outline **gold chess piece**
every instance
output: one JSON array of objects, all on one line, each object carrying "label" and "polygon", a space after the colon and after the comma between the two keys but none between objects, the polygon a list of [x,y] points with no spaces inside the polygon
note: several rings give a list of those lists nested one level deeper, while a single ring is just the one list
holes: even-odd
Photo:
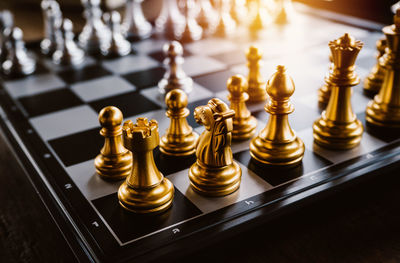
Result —
[{"label": "gold chess piece", "polygon": [[231,36],[234,32],[236,28],[236,24],[235,20],[231,17],[230,10],[230,0],[218,0],[217,4],[218,16],[219,17],[215,29],[214,34],[216,37],[220,37],[222,38]]},{"label": "gold chess piece", "polygon": [[347,33],[345,35],[336,40],[330,42],[329,45],[331,51],[334,67],[326,81],[330,85],[332,85],[331,95],[326,109],[322,112],[321,117],[314,122],[313,129],[314,142],[324,147],[334,149],[349,149],[358,145],[361,141],[363,130],[363,125],[353,112],[351,104],[352,87],[359,83],[360,79],[355,72],[355,63],[357,56],[363,45],[362,41],[357,41]]},{"label": "gold chess piece", "polygon": [[249,97],[246,92],[247,86],[247,81],[243,76],[239,75],[235,75],[230,78],[227,82],[227,88],[229,92],[228,99],[230,102],[230,108],[235,111],[235,115],[233,118],[233,125],[232,136],[233,140],[244,140],[252,137],[255,133],[256,128],[257,124],[257,119],[253,116],[247,108],[246,103]]},{"label": "gold chess piece", "polygon": [[191,167],[189,171],[189,177],[191,185],[196,192],[208,196],[222,196],[227,195],[237,190],[240,186],[241,174],[241,168],[233,159],[233,155],[231,150],[232,128],[232,119],[235,114],[233,110],[229,109],[225,103],[215,97],[209,101],[207,105],[197,107],[194,112],[194,117],[198,123],[204,125],[205,130],[200,136],[197,145],[196,153],[197,161]]},{"label": "gold chess piece", "polygon": [[270,21],[269,19],[269,15],[267,13],[266,15],[267,11],[262,5],[261,0],[256,0],[250,4],[252,4],[252,10],[253,16],[249,24],[249,29],[252,34],[256,33],[266,28]]},{"label": "gold chess piece", "polygon": [[174,189],[173,185],[158,169],[154,161],[153,154],[153,149],[159,145],[158,123],[154,120],[148,121],[147,118],[137,118],[136,123],[130,121],[126,121],[123,126],[124,146],[132,152],[132,169],[131,173],[120,187],[118,191],[118,195],[119,201],[122,207],[130,211],[138,213],[145,213],[160,212],[169,208],[172,204],[174,193]]},{"label": "gold chess piece", "polygon": [[294,111],[294,107],[290,101],[290,98],[295,91],[295,87],[292,78],[287,74],[285,66],[279,65],[276,73],[267,81],[267,92],[270,98],[269,102],[264,107],[265,111],[271,115],[266,126],[257,136],[250,141],[250,153],[252,157],[259,162],[270,165],[295,165],[301,162],[305,149],[304,143],[302,141],[290,127],[288,119],[288,115]]},{"label": "gold chess piece", "polygon": [[387,43],[385,38],[384,38],[377,41],[376,46],[378,52],[376,57],[377,59],[377,64],[373,67],[371,71],[367,77],[364,82],[364,91],[368,94],[377,94],[382,86],[385,74],[384,69],[379,62],[381,57],[384,55],[386,47],[387,47]]},{"label": "gold chess piece", "polygon": [[384,27],[383,30],[387,40],[387,48],[385,54],[380,58],[379,63],[385,72],[384,79],[379,93],[368,103],[366,111],[366,118],[367,124],[374,126],[379,126],[389,128],[400,128],[400,73],[399,69],[400,61],[400,9],[397,9],[393,25]]},{"label": "gold chess piece", "polygon": [[248,77],[248,87],[247,92],[249,96],[249,102],[259,102],[267,100],[267,94],[265,88],[265,83],[262,79],[260,71],[262,60],[261,62],[262,54],[260,49],[254,46],[250,46],[246,53],[247,61],[247,66],[249,70]]},{"label": "gold chess piece", "polygon": [[323,86],[322,85],[318,91],[318,97],[319,105],[322,107],[326,107],[327,103],[328,105],[329,99],[331,94],[332,86],[331,82],[328,81],[332,70],[333,70],[334,66],[332,58],[332,55],[330,55],[329,58],[330,62],[329,69],[328,73],[325,78],[325,82]]},{"label": "gold chess piece", "polygon": [[166,155],[177,156],[186,156],[194,154],[196,149],[196,143],[199,135],[193,131],[192,127],[188,123],[186,119],[190,112],[186,107],[188,103],[187,95],[184,91],[176,89],[171,91],[166,95],[165,102],[167,106],[166,116],[171,119],[171,121],[165,135],[161,137],[160,146],[160,151]]},{"label": "gold chess piece", "polygon": [[96,171],[101,178],[109,180],[122,180],[130,174],[132,166],[132,157],[130,152],[123,146],[122,135],[122,129],[121,125],[123,120],[122,112],[117,108],[113,106],[109,106],[102,109],[99,114],[99,121],[102,127],[100,134],[105,138],[105,142],[98,156],[96,157],[94,162]]},{"label": "gold chess piece", "polygon": [[275,7],[276,5],[275,12],[275,23],[279,25],[283,25],[288,23],[291,21],[291,17],[293,16],[294,11],[293,7],[292,2],[291,0],[275,0]]}]

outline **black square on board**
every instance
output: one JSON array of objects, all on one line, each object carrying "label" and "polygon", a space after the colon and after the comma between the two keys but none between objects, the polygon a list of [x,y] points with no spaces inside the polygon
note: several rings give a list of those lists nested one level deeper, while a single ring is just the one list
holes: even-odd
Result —
[{"label": "black square on board", "polygon": [[100,112],[104,107],[112,105],[120,109],[125,117],[130,117],[139,114],[155,110],[161,109],[161,107],[149,100],[145,97],[139,93],[135,92],[127,93],[91,102],[90,105],[96,112]]},{"label": "black square on board", "polygon": [[65,82],[69,84],[73,84],[79,82],[90,80],[98,78],[105,76],[112,74],[111,73],[99,65],[95,64],[96,65],[90,65],[82,68],[76,69],[71,68],[60,72],[58,74]]},{"label": "black square on board", "polygon": [[196,128],[202,125],[199,124],[195,121],[193,113],[196,107],[203,105],[206,105],[211,98],[212,100],[212,97],[210,97],[205,99],[204,99],[193,102],[188,104],[187,107],[189,109],[190,113],[188,117],[187,116],[187,120],[189,124],[192,128]]},{"label": "black square on board", "polygon": [[67,88],[63,88],[35,95],[23,97],[19,99],[20,103],[21,103],[25,110],[29,115],[29,117],[33,117],[44,114],[76,106],[80,105],[83,103],[72,91]]},{"label": "black square on board", "polygon": [[158,168],[163,174],[165,176],[175,173],[179,171],[184,170],[189,168],[196,162],[196,158],[195,154],[188,156],[174,157],[176,156],[168,156],[162,153],[161,152],[158,147],[153,151],[155,162]]},{"label": "black square on board", "polygon": [[63,137],[55,139],[49,141],[49,143],[58,156],[66,167],[86,161],[93,159],[99,154],[100,150],[104,143],[104,139],[99,133],[101,127],[89,130],[73,134]]},{"label": "black square on board", "polygon": [[252,158],[249,151],[244,151],[234,154],[234,158],[270,184],[276,186],[284,183],[299,177],[310,172],[323,168],[333,163],[311,152],[306,149],[302,162],[299,165],[291,167],[276,167],[274,166],[261,164]]},{"label": "black square on board", "polygon": [[198,215],[202,212],[181,193],[175,187],[175,195],[173,201],[172,207],[160,214],[146,215],[137,214],[124,210],[119,204],[117,193],[106,196],[92,201],[94,205],[111,228],[121,241],[122,242],[127,242],[161,229],[175,224]]},{"label": "black square on board", "polygon": [[198,77],[193,78],[194,81],[204,87],[210,90],[215,93],[218,92],[226,90],[226,81],[235,74],[231,71],[227,70],[223,71],[222,71],[209,74]]},{"label": "black square on board", "polygon": [[246,63],[246,58],[242,51],[241,51],[235,50],[237,51],[233,51],[222,53],[216,55],[210,56],[213,58],[225,64],[230,66],[239,64],[243,64]]},{"label": "black square on board", "polygon": [[158,83],[163,77],[166,70],[162,67],[156,67],[154,68],[145,70],[131,73],[122,76],[126,79],[133,84],[139,89],[141,89],[156,86]]}]

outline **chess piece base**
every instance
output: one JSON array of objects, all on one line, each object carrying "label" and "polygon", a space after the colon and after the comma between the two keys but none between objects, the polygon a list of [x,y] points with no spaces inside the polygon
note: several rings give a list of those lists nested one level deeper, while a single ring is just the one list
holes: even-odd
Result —
[{"label": "chess piece base", "polygon": [[160,141],[160,148],[159,148],[162,153],[171,156],[188,156],[194,154],[196,150],[196,143],[199,136],[197,133],[193,132],[192,133],[182,138],[177,138],[173,143],[169,142],[167,137],[163,136]]},{"label": "chess piece base", "polygon": [[163,79],[158,83],[159,91],[162,94],[166,94],[170,91],[174,89],[180,89],[184,91],[185,91],[186,94],[188,94],[192,91],[193,85],[193,80],[189,77],[187,77],[183,79],[179,79],[178,81],[172,81],[172,83],[167,79]]},{"label": "chess piece base", "polygon": [[296,165],[301,162],[304,154],[305,148],[303,141],[297,137],[293,140],[289,142],[284,142],[280,143],[267,140],[257,137],[251,141],[250,146],[250,154],[252,158],[261,163],[271,165],[283,166]]},{"label": "chess piece base", "polygon": [[374,74],[370,74],[365,80],[364,82],[364,86],[363,90],[366,94],[371,95],[376,95],[379,91],[383,83],[383,77],[380,77]]},{"label": "chess piece base", "polygon": [[152,187],[140,189],[136,189],[128,185],[126,181],[121,185],[118,191],[118,195],[119,201],[122,207],[129,211],[142,214],[149,213],[155,213],[162,212],[166,210],[172,205],[174,194],[174,188],[172,183],[165,177],[160,183]]},{"label": "chess piece base", "polygon": [[230,165],[223,167],[215,168],[211,167],[207,167],[201,164],[198,161],[192,165],[189,171],[189,175],[190,183],[193,189],[200,194],[207,196],[211,196],[215,197],[228,195],[234,192],[239,188],[241,179],[241,169],[239,165],[235,162]]},{"label": "chess piece base", "polygon": [[233,120],[233,124],[232,137],[233,140],[245,140],[250,138],[254,136],[256,130],[257,124],[257,119],[253,116],[251,116],[245,120],[241,120],[239,123],[237,120]]},{"label": "chess piece base", "polygon": [[356,147],[361,141],[362,135],[364,130],[361,122],[357,119],[351,122],[345,123],[336,123],[332,121],[326,119],[322,117],[314,122],[313,128],[313,132],[314,142],[319,145],[327,148],[337,150],[341,150],[350,149]]},{"label": "chess piece base", "polygon": [[83,63],[85,56],[84,52],[82,50],[78,49],[76,49],[73,54],[72,56],[68,56],[64,55],[62,50],[58,50],[54,52],[53,57],[53,61],[55,64],[64,65],[71,65],[75,66],[80,64]]},{"label": "chess piece base", "polygon": [[3,72],[6,75],[12,77],[16,77],[28,75],[33,74],[36,69],[36,63],[33,59],[29,58],[25,58],[27,59],[24,59],[23,64],[16,63],[11,61],[12,60],[7,60],[2,64]]},{"label": "chess piece base", "polygon": [[108,156],[104,156],[100,154],[95,158],[95,166],[97,174],[102,178],[106,180],[121,180],[127,177],[131,173],[132,165],[132,154],[128,151],[124,153],[116,155]]},{"label": "chess piece base", "polygon": [[372,125],[373,126],[378,126],[390,128],[400,128],[400,107],[395,107],[385,106],[381,105],[374,100],[373,100],[368,103],[366,111],[366,119],[367,123]]}]

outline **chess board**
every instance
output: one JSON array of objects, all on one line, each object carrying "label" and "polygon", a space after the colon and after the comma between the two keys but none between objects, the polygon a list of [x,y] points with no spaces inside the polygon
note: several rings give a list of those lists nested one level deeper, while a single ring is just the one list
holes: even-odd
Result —
[{"label": "chess board", "polygon": [[[297,86],[292,99],[296,111],[290,115],[290,125],[305,143],[306,149],[302,164],[296,167],[279,169],[259,165],[250,159],[249,140],[232,144],[234,158],[242,168],[242,179],[239,191],[225,197],[209,198],[198,195],[189,186],[188,169],[195,161],[195,157],[175,158],[164,156],[156,149],[154,154],[157,167],[175,185],[175,196],[172,208],[162,214],[150,215],[137,215],[125,211],[118,205],[117,190],[121,182],[107,182],[95,175],[94,160],[104,142],[99,133],[98,111],[111,104],[122,110],[125,119],[144,117],[158,120],[160,135],[164,134],[170,120],[165,116],[165,106],[156,86],[164,73],[162,47],[166,40],[152,38],[132,43],[134,51],[126,57],[111,59],[88,57],[82,66],[74,68],[56,66],[39,52],[38,43],[29,43],[28,48],[38,60],[38,69],[34,75],[16,79],[2,79],[0,89],[1,125],[9,141],[52,215],[79,259],[84,262],[144,262],[168,254],[178,254],[209,242],[225,239],[236,232],[264,222],[310,200],[350,182],[376,175],[385,168],[400,163],[400,138],[382,133],[365,132],[359,146],[349,151],[330,151],[313,144],[312,124],[320,115],[317,93],[329,68],[329,51],[327,43],[347,32],[365,44],[357,59],[357,72],[363,80],[375,62],[375,42],[383,35],[374,27],[368,28],[368,23],[357,24],[358,20],[341,16],[330,19],[310,15],[310,9],[302,6],[293,23],[281,28],[271,26],[254,41],[240,35],[232,39],[219,39],[209,38],[185,45],[184,71],[194,79],[194,88],[189,97],[189,108],[192,114],[195,107],[206,104],[210,98],[217,97],[227,101],[226,80],[236,73],[247,75],[245,51],[251,43],[257,45],[264,51],[262,75],[267,80],[275,71],[276,65],[284,64]],[[352,100],[354,111],[365,126],[365,107],[370,98],[362,93],[362,83],[354,88]],[[264,104],[250,104],[249,108],[258,120],[258,131],[264,127],[269,117],[263,109]],[[191,114],[187,120],[200,134],[203,128],[198,125]]]}]

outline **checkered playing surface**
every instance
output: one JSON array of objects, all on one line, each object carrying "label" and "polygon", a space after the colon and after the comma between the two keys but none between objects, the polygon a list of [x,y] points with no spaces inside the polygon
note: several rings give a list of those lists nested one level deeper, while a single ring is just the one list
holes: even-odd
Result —
[{"label": "checkered playing surface", "polygon": [[[134,119],[140,116],[158,120],[161,136],[170,122],[165,116],[164,103],[156,86],[165,71],[162,62],[162,46],[165,41],[150,39],[132,44],[135,52],[126,57],[101,61],[89,57],[78,69],[56,67],[47,59],[42,58],[45,68],[41,73],[21,79],[6,81],[4,87],[45,143],[46,143],[85,197],[91,202],[122,245],[153,232],[226,207],[273,189],[277,186],[297,180],[301,177],[376,150],[386,145],[384,141],[365,132],[360,147],[340,153],[323,149],[313,144],[312,123],[320,114],[317,105],[317,90],[322,83],[329,66],[327,42],[348,32],[365,43],[357,62],[357,72],[363,80],[374,63],[375,41],[382,35],[351,27],[300,15],[300,22],[292,25],[282,31],[269,30],[256,42],[244,43],[242,39],[231,41],[216,39],[208,39],[185,45],[185,58],[184,71],[194,79],[194,90],[189,96],[189,108],[192,112],[195,107],[206,103],[211,98],[216,96],[226,101],[226,81],[233,74],[247,74],[245,50],[250,44],[257,44],[264,52],[262,76],[266,79],[273,74],[277,65],[284,64],[295,81],[296,91],[292,99],[296,111],[290,117],[291,126],[305,143],[306,150],[302,166],[282,172],[271,168],[261,170],[251,159],[248,149],[249,141],[233,143],[232,148],[235,160],[240,164],[243,174],[241,186],[237,193],[221,198],[206,198],[197,194],[189,187],[188,170],[196,158],[177,159],[164,156],[157,150],[155,156],[158,167],[175,185],[176,195],[173,206],[166,221],[159,222],[155,218],[152,227],[138,230],[134,226],[144,224],[140,218],[122,213],[117,201],[116,193],[121,182],[108,183],[95,175],[93,160],[101,148],[103,141],[99,134],[98,112],[105,106],[114,105],[121,109],[126,119]],[[363,95],[361,84],[353,91],[353,107],[360,119],[364,120],[364,110],[369,99]],[[263,104],[248,106],[259,121],[258,131],[265,126],[268,116],[263,110]],[[202,129],[190,115],[187,120],[200,134]],[[292,190],[299,186],[293,183]]]}]

